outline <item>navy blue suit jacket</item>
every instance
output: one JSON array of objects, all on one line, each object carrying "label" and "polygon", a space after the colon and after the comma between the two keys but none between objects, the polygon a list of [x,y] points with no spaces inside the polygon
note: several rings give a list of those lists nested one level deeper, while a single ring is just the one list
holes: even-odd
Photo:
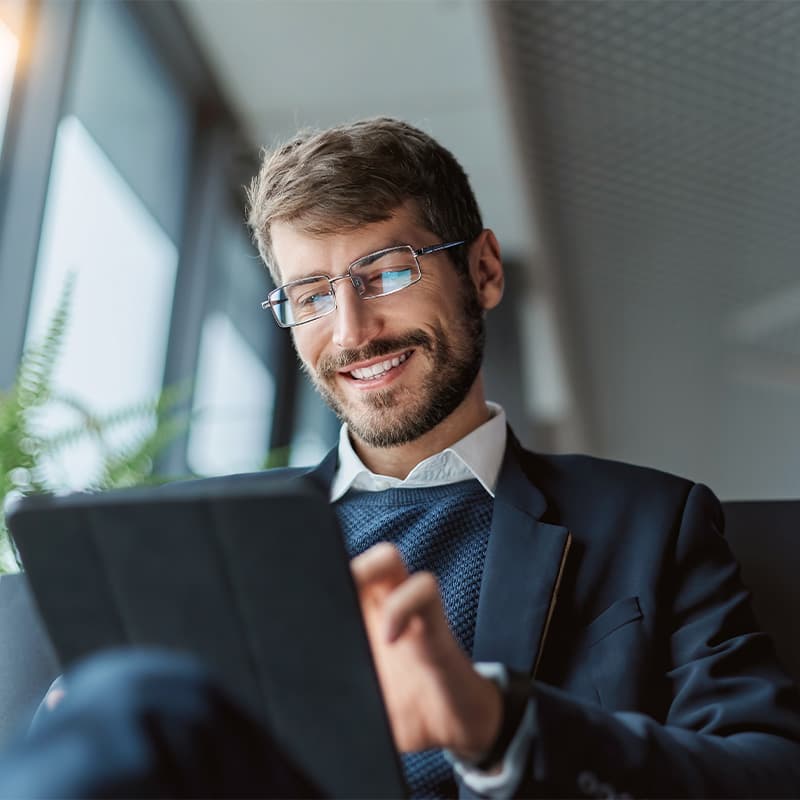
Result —
[{"label": "navy blue suit jacket", "polygon": [[[734,560],[722,535],[723,518],[719,503],[708,488],[662,472],[584,456],[551,456],[524,451],[511,433],[498,482],[477,617],[473,660],[496,661],[530,675],[535,717],[535,735],[520,796],[800,796],[800,701],[793,685],[776,664],[771,641],[759,631]],[[327,491],[337,466],[335,449],[314,470],[273,470],[275,477],[304,474]]]}]

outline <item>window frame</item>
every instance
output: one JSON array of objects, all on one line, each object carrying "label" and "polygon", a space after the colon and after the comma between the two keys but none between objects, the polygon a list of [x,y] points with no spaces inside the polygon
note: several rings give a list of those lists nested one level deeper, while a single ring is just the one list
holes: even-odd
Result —
[{"label": "window frame", "polygon": [[68,82],[79,8],[77,0],[62,0],[58,2],[27,3],[20,60],[28,65],[28,71],[16,71],[8,114],[0,174],[0,334],[4,343],[0,353],[0,392],[13,384],[22,352],[34,278],[57,129],[60,121]]}]

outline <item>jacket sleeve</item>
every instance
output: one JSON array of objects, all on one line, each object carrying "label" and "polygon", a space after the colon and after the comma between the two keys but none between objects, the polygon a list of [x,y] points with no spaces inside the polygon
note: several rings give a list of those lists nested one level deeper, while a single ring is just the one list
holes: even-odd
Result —
[{"label": "jacket sleeve", "polygon": [[739,581],[738,568],[722,535],[723,517],[719,503],[707,487],[695,485],[688,494],[662,596],[671,620],[667,680],[672,695],[665,718],[659,721],[640,713],[610,711],[585,703],[554,687],[534,681],[531,688],[532,742],[524,776],[516,792],[517,796],[670,797],[800,797],[800,699],[793,684],[777,665],[770,640],[757,629],[746,590]]}]

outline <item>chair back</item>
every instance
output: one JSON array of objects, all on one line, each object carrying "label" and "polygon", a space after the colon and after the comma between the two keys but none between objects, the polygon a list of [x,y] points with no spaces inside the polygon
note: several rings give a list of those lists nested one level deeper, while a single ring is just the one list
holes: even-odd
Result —
[{"label": "chair back", "polygon": [[773,638],[780,661],[789,674],[800,684],[800,501],[734,501],[723,503],[726,524],[725,535],[741,567],[743,580],[752,593],[755,612],[761,626]]}]

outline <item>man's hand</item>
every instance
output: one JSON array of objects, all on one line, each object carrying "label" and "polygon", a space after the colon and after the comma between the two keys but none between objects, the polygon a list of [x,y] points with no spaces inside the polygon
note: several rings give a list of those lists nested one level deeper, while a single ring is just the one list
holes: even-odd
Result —
[{"label": "man's hand", "polygon": [[477,760],[492,746],[501,725],[502,701],[500,690],[494,683],[478,674],[450,631],[442,605],[435,576],[426,572],[409,574],[397,549],[388,543],[379,543],[354,559],[351,566],[396,745],[403,753],[432,747],[447,748],[465,760]]}]

